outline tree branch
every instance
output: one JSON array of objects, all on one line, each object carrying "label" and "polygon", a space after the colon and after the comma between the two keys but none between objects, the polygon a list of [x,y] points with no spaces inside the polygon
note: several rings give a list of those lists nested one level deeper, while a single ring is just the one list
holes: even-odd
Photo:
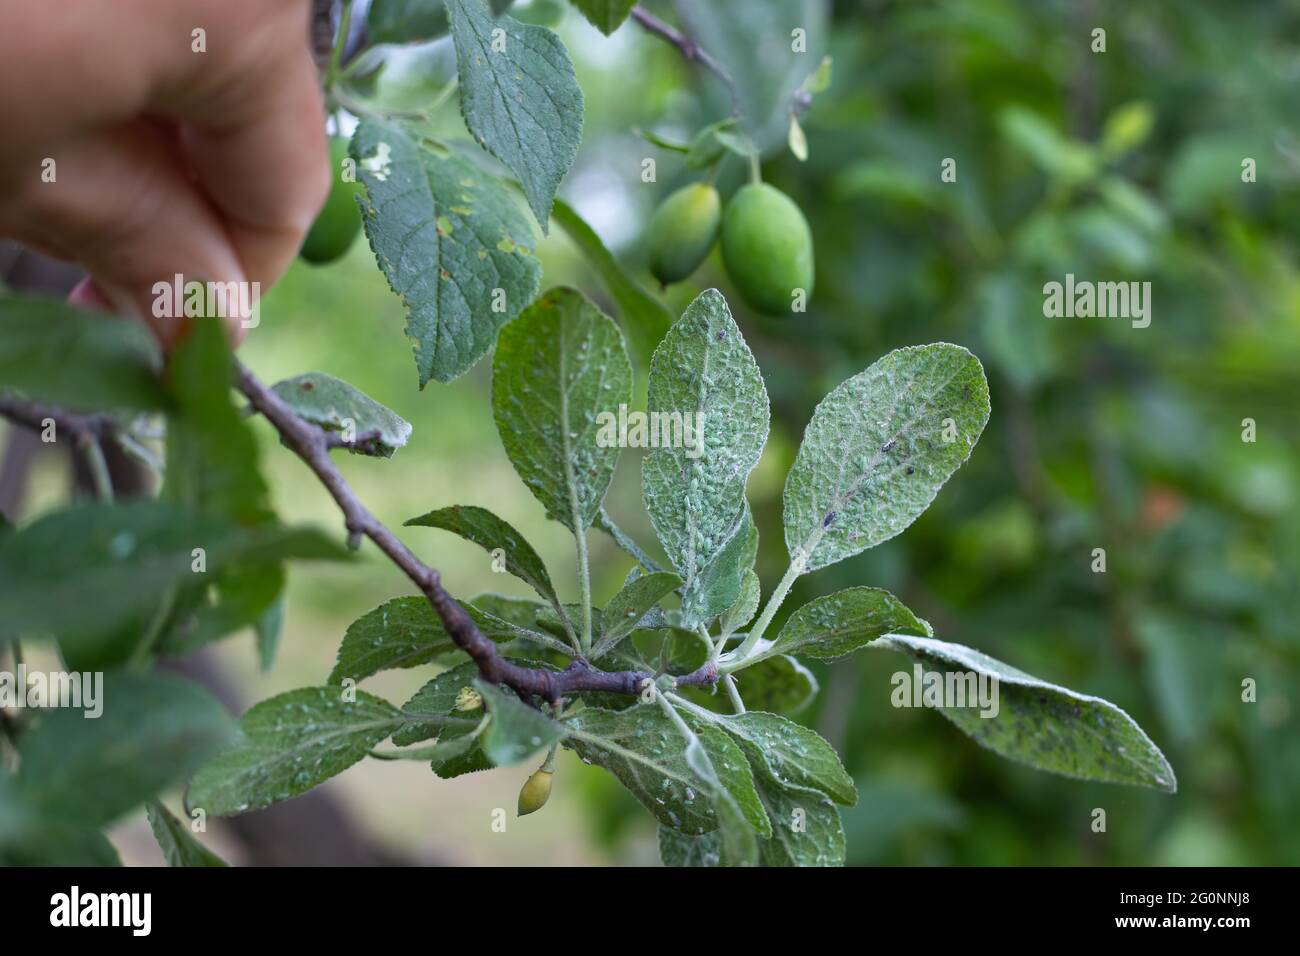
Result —
[{"label": "tree branch", "polygon": [[117,423],[111,416],[104,414],[79,414],[39,403],[19,399],[11,395],[0,394],[0,415],[15,423],[39,432],[45,429],[47,420],[54,422],[56,438],[59,431],[63,431],[73,436],[81,447],[85,447],[100,438],[109,436],[117,427]]},{"label": "tree branch", "polygon": [[677,47],[683,58],[690,62],[696,63],[711,72],[725,84],[731,97],[733,113],[737,111],[737,92],[735,82],[727,70],[692,38],[659,19],[638,4],[632,7],[629,16],[650,33],[661,38]]},{"label": "tree branch", "polygon": [[[501,655],[493,641],[486,637],[460,605],[441,586],[439,572],[427,566],[364,506],[330,459],[329,449],[337,446],[328,433],[298,417],[296,413],[240,363],[236,362],[236,387],[275,428],[285,444],[315,473],[341,509],[350,538],[369,537],[428,599],[453,641],[473,659],[482,677],[490,683],[508,686],[527,702],[534,695],[554,705],[566,694],[593,690],[635,696],[654,675],[643,671],[606,672],[596,669],[580,657],[561,672],[521,667]],[[675,678],[677,685],[709,685],[718,679],[716,664],[711,661],[690,674]]]}]

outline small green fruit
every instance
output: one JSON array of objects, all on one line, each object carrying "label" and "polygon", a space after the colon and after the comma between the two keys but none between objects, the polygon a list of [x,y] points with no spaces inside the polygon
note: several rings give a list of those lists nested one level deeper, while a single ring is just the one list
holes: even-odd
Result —
[{"label": "small green fruit", "polygon": [[543,769],[539,769],[530,776],[520,790],[518,802],[518,816],[525,816],[542,808],[548,800],[552,789],[553,772]]},{"label": "small green fruit", "polygon": [[716,189],[711,185],[696,183],[684,187],[674,192],[657,208],[650,221],[647,233],[650,271],[665,286],[684,279],[695,271],[707,256],[717,237],[721,215],[721,203]]},{"label": "small green fruit", "polygon": [[721,229],[722,254],[727,271],[744,301],[757,311],[776,316],[791,314],[794,289],[803,290],[805,299],[812,294],[814,275],[812,235],[806,220],[797,204],[782,192],[767,184],[747,184],[737,191],[727,206]]},{"label": "small green fruit", "polygon": [[333,137],[329,145],[332,181],[331,190],[325,203],[309,231],[300,250],[300,257],[309,263],[322,264],[339,259],[352,244],[362,224],[360,211],[354,198],[361,190],[359,182],[347,182],[342,179],[343,165],[348,156],[348,142],[346,138]]}]

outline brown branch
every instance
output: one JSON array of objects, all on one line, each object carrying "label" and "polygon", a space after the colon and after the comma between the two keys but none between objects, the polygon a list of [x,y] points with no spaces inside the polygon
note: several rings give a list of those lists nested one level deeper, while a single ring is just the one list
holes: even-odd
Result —
[{"label": "brown branch", "polygon": [[725,84],[731,97],[733,113],[737,112],[738,96],[735,82],[725,67],[700,46],[697,41],[656,17],[638,4],[632,7],[629,16],[650,33],[663,39],[676,47],[686,61],[698,64],[711,72]]},{"label": "brown branch", "polygon": [[56,436],[61,431],[71,434],[81,447],[110,434],[119,425],[111,416],[97,413],[79,414],[40,403],[23,400],[11,395],[0,394],[0,415],[15,423],[37,431],[43,431],[48,421],[54,422]]},{"label": "brown branch", "polygon": [[[570,693],[600,691],[628,695],[640,694],[645,681],[655,679],[653,674],[641,671],[604,672],[592,667],[585,659],[576,659],[562,672],[521,667],[501,655],[494,642],[485,636],[464,610],[441,586],[439,573],[422,562],[362,504],[333,463],[328,452],[335,445],[326,432],[298,417],[294,411],[239,362],[236,363],[236,387],[279,433],[283,441],[315,473],[340,508],[351,540],[368,536],[428,599],[453,641],[474,660],[483,679],[491,683],[508,686],[527,702],[533,695],[554,704]],[[710,662],[690,674],[675,678],[677,685],[708,685],[718,680],[716,665]]]}]

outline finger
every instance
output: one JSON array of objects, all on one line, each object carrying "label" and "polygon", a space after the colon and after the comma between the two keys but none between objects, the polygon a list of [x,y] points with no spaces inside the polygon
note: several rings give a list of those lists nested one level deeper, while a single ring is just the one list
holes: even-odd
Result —
[{"label": "finger", "polygon": [[[185,320],[171,296],[162,297],[154,289],[160,282],[172,289],[176,277],[225,283],[246,281],[240,259],[219,215],[188,177],[166,133],[147,123],[138,123],[63,143],[57,150],[58,180],[25,188],[3,214],[8,230],[21,240],[83,265],[114,309],[137,314],[151,324],[166,347],[175,341]],[[240,315],[225,316],[235,342],[243,338]]]},{"label": "finger", "polygon": [[88,276],[80,280],[73,288],[67,296],[67,302],[85,309],[93,311],[108,311],[112,309],[112,303],[97,286],[92,278]]},{"label": "finger", "polygon": [[268,288],[282,275],[297,253],[330,188],[320,82],[307,45],[309,4],[302,2],[268,4],[226,0],[208,25],[207,48],[218,52],[230,46],[239,51],[237,71],[224,71],[220,82],[203,70],[203,57],[194,57],[195,72],[164,85],[158,94],[159,105],[180,122],[182,147],[199,185],[222,215],[249,280]]}]

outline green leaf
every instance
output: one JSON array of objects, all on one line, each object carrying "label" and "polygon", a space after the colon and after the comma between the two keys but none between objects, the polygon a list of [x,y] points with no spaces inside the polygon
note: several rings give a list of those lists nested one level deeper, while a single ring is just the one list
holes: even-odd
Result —
[{"label": "green leaf", "polygon": [[367,119],[361,123],[350,145],[360,181],[364,184],[363,221],[372,248],[391,287],[408,309],[407,335],[412,339],[422,389],[432,378],[445,383],[464,373],[490,349],[502,326],[514,319],[537,293],[542,267],[533,252],[534,234],[528,219],[501,182],[462,157],[429,147],[422,148],[398,126]]},{"label": "green leaf", "polygon": [[78,668],[94,669],[122,659],[138,643],[147,619],[155,613],[159,594],[203,578],[192,569],[193,549],[204,548],[208,576],[247,561],[277,561],[290,558],[341,559],[349,557],[345,549],[316,532],[275,526],[237,527],[215,516],[194,514],[151,499],[118,504],[88,504],[50,513],[16,532],[0,538],[0,579],[7,584],[0,592],[0,619],[13,634],[58,638],[65,653],[77,659]]},{"label": "green leaf", "polygon": [[[259,446],[248,422],[235,407],[231,387],[233,367],[228,341],[219,321],[205,318],[195,320],[188,333],[172,352],[169,369],[169,385],[175,401],[167,422],[167,459],[166,478],[161,495],[164,500],[196,510],[210,512],[242,525],[270,525],[274,520],[268,488],[261,475]],[[170,618],[156,643],[158,652],[181,656],[263,619],[284,590],[285,569],[275,562],[256,561],[225,567],[206,580],[201,579],[181,586],[172,603]]]},{"label": "green leaf", "polygon": [[60,817],[43,815],[43,808],[32,805],[18,792],[14,777],[0,765],[0,866],[79,866],[112,867],[121,866],[121,861],[115,848],[98,828]]},{"label": "green leaf", "polygon": [[[945,717],[980,744],[1009,759],[1067,777],[1148,787],[1172,793],[1177,789],[1175,775],[1165,756],[1128,714],[1110,702],[1050,684],[970,648],[929,638],[889,634],[874,641],[871,646],[899,651],[942,674],[986,676],[997,680],[997,716],[983,716],[979,705],[940,708]],[[910,685],[913,675],[905,674]]]},{"label": "green leaf", "polygon": [[857,793],[855,785],[830,744],[812,730],[800,724],[775,714],[752,710],[740,715],[712,719],[738,740],[756,772],[775,785],[800,787],[820,791],[839,803],[850,806],[856,803]]},{"label": "green leaf", "polygon": [[149,802],[146,807],[148,821],[168,867],[227,867],[227,863],[197,840],[188,827],[175,817],[163,804],[155,800]]},{"label": "green leaf", "polygon": [[686,749],[685,754],[688,764],[705,784],[719,821],[718,830],[723,866],[752,866],[758,863],[758,836],[765,838],[773,836],[771,826],[756,789],[751,768],[741,752],[727,736],[708,724],[701,724],[696,728],[685,722]]},{"label": "green leaf", "polygon": [[272,389],[300,417],[329,431],[344,432],[351,423],[350,433],[356,443],[350,450],[357,453],[387,458],[407,443],[413,427],[394,412],[347,383],[322,372],[309,372],[274,384]]},{"label": "green leaf", "polygon": [[815,676],[797,660],[785,655],[767,658],[755,666],[735,672],[732,676],[747,707],[757,711],[769,711],[777,713],[795,713],[808,705],[818,692],[819,686]]},{"label": "green leaf", "polygon": [[40,820],[21,830],[8,835],[0,832],[0,866],[13,867],[117,867],[123,865],[116,849],[103,833],[93,828],[58,820]]},{"label": "green leaf", "polygon": [[1052,124],[1035,113],[1020,106],[1010,106],[1003,109],[998,118],[1002,133],[1046,173],[1069,184],[1080,184],[1094,177],[1101,168],[1095,153],[1091,147],[1068,138],[1058,131]]},{"label": "green leaf", "polygon": [[[472,660],[439,674],[418,690],[414,696],[403,705],[402,710],[409,715],[427,714],[436,717],[444,717],[453,713],[463,688],[472,688],[478,675],[478,667]],[[395,746],[406,746],[439,736],[443,726],[443,721],[430,721],[423,723],[411,723],[394,733],[392,740]],[[472,713],[466,713],[461,716],[470,717]]]},{"label": "green leaf", "polygon": [[[583,758],[610,771],[663,825],[693,834],[711,831],[719,827],[719,817],[702,781],[687,760],[683,740],[675,725],[656,706],[643,704],[624,711],[611,711],[593,707],[585,708],[565,723],[571,734],[565,743]],[[743,755],[732,741],[715,728],[703,726],[697,732],[726,788],[742,792],[753,787],[753,779]],[[748,801],[744,812],[758,824],[760,807]]]},{"label": "green leaf", "polygon": [[655,349],[673,323],[673,316],[661,302],[648,292],[625,271],[591,227],[564,200],[556,199],[552,211],[553,218],[564,230],[596,272],[609,295],[614,299],[622,316],[622,320],[642,367],[648,365]]},{"label": "green leaf", "polygon": [[149,329],[137,321],[84,311],[57,299],[24,296],[0,295],[0,389],[16,389],[29,399],[75,409],[98,411],[110,409],[158,410],[168,407],[168,397],[159,380],[161,357]]},{"label": "green leaf", "polygon": [[807,76],[801,85],[800,89],[811,94],[816,94],[824,92],[830,87],[832,78],[833,60],[830,55],[824,55],[815,70]]},{"label": "green leaf", "polygon": [[15,782],[18,795],[44,816],[67,819],[94,826],[110,823],[184,776],[230,739],[233,726],[221,705],[207,691],[186,680],[154,674],[134,674],[114,671],[104,674],[100,696],[101,716],[88,720],[82,709],[50,709],[20,741],[21,770]]},{"label": "green leaf", "polygon": [[529,204],[545,232],[554,195],[576,157],[583,126],[583,96],[567,51],[557,35],[544,27],[522,24],[507,15],[494,20],[481,0],[446,0],[457,56],[462,112],[467,126],[477,142],[514,172],[522,185]]},{"label": "green leaf", "polygon": [[450,531],[490,552],[500,549],[503,553],[506,570],[526,583],[558,609],[560,603],[544,563],[528,541],[512,526],[488,510],[480,507],[459,505],[429,512],[405,522],[405,526],[424,526]]},{"label": "green leaf", "polygon": [[538,615],[547,611],[547,606],[533,599],[485,592],[472,598],[471,605],[488,616],[521,629],[532,629],[538,627]]},{"label": "green leaf", "polygon": [[482,736],[492,722],[491,715],[485,715],[477,726],[447,726],[439,737],[437,749],[429,754],[431,768],[437,776],[443,779],[452,779],[466,774],[494,769],[496,765],[486,754],[482,747]]},{"label": "green leaf", "polygon": [[270,670],[275,662],[282,633],[286,596],[282,593],[269,605],[255,623],[255,630],[259,664],[260,670],[264,673]]},{"label": "green leaf", "polygon": [[[491,721],[486,715],[477,726],[470,728],[457,727],[455,732],[447,731],[443,738],[432,744],[407,750],[381,751],[372,751],[369,756],[385,760],[413,760],[430,763],[442,776],[456,776],[460,773],[447,774],[445,769],[468,756],[480,743],[479,738]],[[460,772],[492,768],[485,760],[484,766],[468,768]]]},{"label": "green leaf", "polygon": [[722,616],[719,622],[722,636],[729,636],[750,622],[757,612],[761,597],[761,584],[757,574],[750,567],[742,577],[740,591],[735,602]]},{"label": "green leaf", "polygon": [[637,0],[571,0],[589,22],[607,36],[613,33],[627,18]]},{"label": "green leaf", "polygon": [[352,766],[366,756],[369,749],[401,727],[409,719],[390,704],[372,695],[357,690],[355,703],[346,702],[338,687],[312,687],[287,692],[254,705],[240,720],[240,737],[235,743],[201,767],[193,778],[186,800],[187,808],[200,808],[212,816],[233,815],[298,796]]},{"label": "green leaf", "polygon": [[[648,406],[651,416],[670,416],[680,427],[672,447],[657,447],[642,462],[643,497],[657,536],[685,582],[682,614],[689,627],[715,617],[735,602],[744,573],[753,563],[733,560],[714,570],[709,588],[701,585],[706,569],[735,537],[746,510],[745,484],[766,443],[769,420],[768,398],[758,366],[718,290],[708,290],[696,298],[655,351],[648,384]],[[744,538],[737,540],[737,556],[745,554]]]},{"label": "green leaf", "polygon": [[605,414],[617,418],[619,406],[631,402],[632,374],[623,339],[617,325],[574,289],[556,288],[547,292],[502,333],[494,361],[492,401],[498,432],[516,472],[551,515],[576,534],[582,534],[592,523],[611,480],[619,454],[617,443],[600,443],[598,420]]},{"label": "green leaf", "polygon": [[691,170],[699,170],[707,168],[718,162],[728,151],[726,144],[719,139],[718,134],[733,129],[738,121],[736,117],[731,116],[701,128],[691,140],[686,151],[685,165]]},{"label": "green leaf", "polygon": [[895,350],[833,390],[816,408],[786,481],[784,496],[785,539],[792,561],[801,562],[803,571],[812,571],[856,554],[900,533],[925,510],[954,471],[968,458],[989,417],[988,385],[978,359],[961,347],[942,343]]},{"label": "green leaf", "polygon": [[434,39],[443,35],[448,31],[447,13],[442,0],[385,0],[370,4],[367,15],[366,34],[371,43],[408,43]]},{"label": "green leaf", "polygon": [[169,387],[174,399],[174,410],[167,418],[167,470],[161,497],[167,501],[230,518],[243,525],[270,523],[273,519],[268,488],[261,474],[259,446],[247,420],[237,410],[232,393],[233,359],[219,319],[195,318],[188,332],[172,351],[168,368]]},{"label": "green leaf", "polygon": [[475,685],[482,696],[491,718],[481,738],[481,744],[484,754],[494,765],[503,766],[517,764],[563,740],[566,735],[565,725],[547,716],[537,709],[522,701],[508,690],[476,678]]},{"label": "green leaf", "polygon": [[358,682],[382,670],[400,668],[406,669],[428,663],[438,655],[457,649],[455,643],[447,633],[439,617],[424,596],[408,596],[390,600],[354,621],[347,629],[337,655],[335,666],[328,679],[330,685],[339,685],[348,677]]},{"label": "green leaf", "polygon": [[[679,675],[693,672],[705,663],[711,651],[711,646],[695,631],[682,630],[665,621],[660,623],[652,630],[644,619],[640,628],[602,658],[592,657],[607,669],[631,669]],[[624,709],[615,703],[602,701],[596,705],[615,709]],[[687,692],[697,689],[685,688]]]},{"label": "green leaf", "polygon": [[661,824],[658,829],[658,845],[661,859],[665,867],[718,867],[722,865],[722,847],[720,834],[716,831],[695,836],[691,836]]},{"label": "green leaf", "polygon": [[[569,622],[581,615],[581,606],[574,604],[565,604],[560,607],[566,617],[562,618],[554,609],[543,607],[537,612],[536,623],[545,633],[530,631],[523,633],[517,630],[515,636],[522,639],[545,643],[554,650],[569,656],[573,656],[574,648],[560,640],[568,635]],[[601,625],[601,608],[591,607],[593,634],[599,634]],[[546,637],[547,633],[555,637]]]},{"label": "green leaf", "polygon": [[1100,139],[1100,147],[1103,154],[1109,158],[1116,158],[1139,146],[1147,140],[1155,124],[1155,111],[1150,102],[1142,100],[1126,102],[1109,114],[1105,121]]},{"label": "green leaf", "polygon": [[845,856],[845,837],[838,810],[829,798],[815,790],[789,785],[778,785],[762,775],[757,780],[759,793],[772,824],[773,836],[760,845],[761,865],[774,867],[809,866],[843,866]]},{"label": "green leaf", "polygon": [[[487,594],[475,598],[473,604],[462,605],[484,635],[497,642],[507,645],[502,649],[509,653],[514,651],[514,641],[535,644],[571,657],[575,649],[562,638],[567,637],[566,625],[552,608],[529,600]],[[553,622],[555,637],[537,628],[548,629]],[[573,610],[573,606],[562,606],[566,616]]]},{"label": "green leaf", "polygon": [[682,585],[681,578],[669,572],[657,572],[638,576],[628,581],[620,591],[607,603],[602,612],[603,631],[591,656],[597,659],[616,645],[636,628],[647,612],[661,600]]},{"label": "green leaf", "polygon": [[683,626],[692,627],[708,622],[731,606],[738,598],[746,575],[753,567],[757,556],[758,532],[746,501],[730,532],[724,532],[726,543],[703,567],[691,583],[683,589],[681,616]]},{"label": "green leaf", "polygon": [[805,162],[808,158],[809,153],[806,135],[798,121],[797,117],[792,112],[789,123],[788,145],[791,152],[800,162]]},{"label": "green leaf", "polygon": [[682,154],[688,153],[691,145],[668,138],[651,130],[639,129],[635,132],[651,144],[666,150]]},{"label": "green leaf", "polygon": [[833,660],[843,657],[887,633],[930,636],[930,628],[886,590],[866,587],[854,587],[817,598],[800,608],[788,620],[774,641],[760,641],[746,661],[755,662],[777,655],[792,654],[823,660]]},{"label": "green leaf", "polygon": [[158,641],[157,649],[159,653],[175,656],[183,656],[244,627],[254,626],[261,635],[262,629],[273,624],[278,629],[276,609],[281,608],[286,580],[284,565],[250,561],[227,567],[218,574],[210,587],[199,587],[192,603],[187,603],[185,614]]}]

